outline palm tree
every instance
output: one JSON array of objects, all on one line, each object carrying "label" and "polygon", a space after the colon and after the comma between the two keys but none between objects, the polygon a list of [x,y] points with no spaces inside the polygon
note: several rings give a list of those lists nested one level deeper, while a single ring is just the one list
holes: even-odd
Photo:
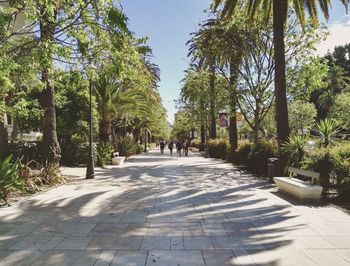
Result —
[{"label": "palm tree", "polygon": [[[248,1],[243,1],[246,12],[252,20],[259,12],[263,12],[266,18],[266,22],[272,16],[273,21],[274,43],[275,65],[275,93],[276,113],[277,135],[279,146],[288,139],[289,132],[288,113],[286,91],[286,70],[285,53],[284,32],[288,9],[289,1],[287,0],[252,0]],[[306,8],[313,23],[318,24],[318,8],[316,3],[318,3],[322,12],[327,19],[329,15],[330,0],[297,0],[291,2],[302,26],[304,26],[306,22],[305,15],[306,14],[305,9]],[[214,9],[216,9],[223,3],[223,16],[231,16],[237,7],[242,7],[241,1],[235,0],[214,0]],[[350,0],[340,0],[346,8]]]},{"label": "palm tree", "polygon": [[239,69],[241,64],[245,46],[244,43],[247,31],[243,25],[242,19],[237,16],[231,20],[226,20],[224,21],[218,18],[216,19],[209,19],[203,26],[208,32],[209,30],[216,40],[216,44],[217,48],[214,52],[216,53],[218,64],[220,68],[221,68],[227,64],[229,69],[228,88],[230,99],[230,128],[229,135],[231,152],[234,152],[238,146],[238,136],[236,116],[238,101],[238,95],[237,84]]},{"label": "palm tree", "polygon": [[195,60],[199,59],[199,65],[208,69],[210,76],[209,82],[210,88],[210,93],[209,97],[210,103],[210,138],[216,138],[216,132],[215,95],[215,82],[216,74],[215,65],[218,58],[217,53],[217,49],[218,41],[215,37],[213,32],[207,28],[202,28],[197,32],[193,34],[193,38],[186,44],[189,44],[189,55],[193,56]]}]

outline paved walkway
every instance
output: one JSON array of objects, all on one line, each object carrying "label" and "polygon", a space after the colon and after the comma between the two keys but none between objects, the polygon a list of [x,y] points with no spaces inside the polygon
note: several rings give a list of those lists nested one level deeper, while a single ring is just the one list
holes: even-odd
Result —
[{"label": "paved walkway", "polygon": [[97,170],[96,180],[78,180],[51,190],[11,207],[0,209],[0,265],[177,265],[318,265],[350,265],[350,216],[332,207],[314,207],[296,204],[284,199],[275,193],[276,189],[265,182],[257,180],[227,164],[193,155],[189,157],[172,157],[154,152],[147,155],[136,156],[122,167]]}]

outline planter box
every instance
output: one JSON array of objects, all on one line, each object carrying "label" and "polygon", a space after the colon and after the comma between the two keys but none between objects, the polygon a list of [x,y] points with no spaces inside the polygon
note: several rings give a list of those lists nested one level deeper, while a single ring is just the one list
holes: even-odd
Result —
[{"label": "planter box", "polygon": [[121,156],[119,157],[112,158],[112,165],[120,165],[124,163],[126,157]]}]

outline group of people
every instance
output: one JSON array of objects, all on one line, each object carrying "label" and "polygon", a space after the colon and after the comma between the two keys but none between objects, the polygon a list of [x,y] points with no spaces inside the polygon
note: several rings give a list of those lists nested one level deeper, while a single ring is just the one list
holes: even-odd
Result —
[{"label": "group of people", "polygon": [[[188,156],[188,154],[189,142],[185,141],[179,141],[181,140],[175,142],[171,140],[168,144],[168,147],[171,155],[173,154],[173,150],[175,146],[177,152],[180,157],[182,156],[182,152],[186,155],[184,156]],[[164,154],[164,151],[166,144],[163,140],[159,143],[161,154]]]}]

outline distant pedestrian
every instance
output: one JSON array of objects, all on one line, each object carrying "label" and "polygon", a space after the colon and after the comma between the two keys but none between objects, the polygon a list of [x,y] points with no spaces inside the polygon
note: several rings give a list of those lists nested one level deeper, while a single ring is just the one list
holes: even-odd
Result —
[{"label": "distant pedestrian", "polygon": [[182,145],[183,145],[181,141],[178,141],[176,144],[177,151],[180,157],[181,157],[182,153],[181,155],[182,149]]},{"label": "distant pedestrian", "polygon": [[161,140],[160,145],[161,154],[165,154],[164,153],[165,144],[163,140],[162,142]]},{"label": "distant pedestrian", "polygon": [[186,157],[187,155],[188,157],[188,152],[189,144],[186,140],[183,144],[183,149]]},{"label": "distant pedestrian", "polygon": [[173,151],[173,147],[174,145],[173,141],[170,141],[169,145],[168,143],[168,147],[170,151],[170,155],[172,155]]}]

